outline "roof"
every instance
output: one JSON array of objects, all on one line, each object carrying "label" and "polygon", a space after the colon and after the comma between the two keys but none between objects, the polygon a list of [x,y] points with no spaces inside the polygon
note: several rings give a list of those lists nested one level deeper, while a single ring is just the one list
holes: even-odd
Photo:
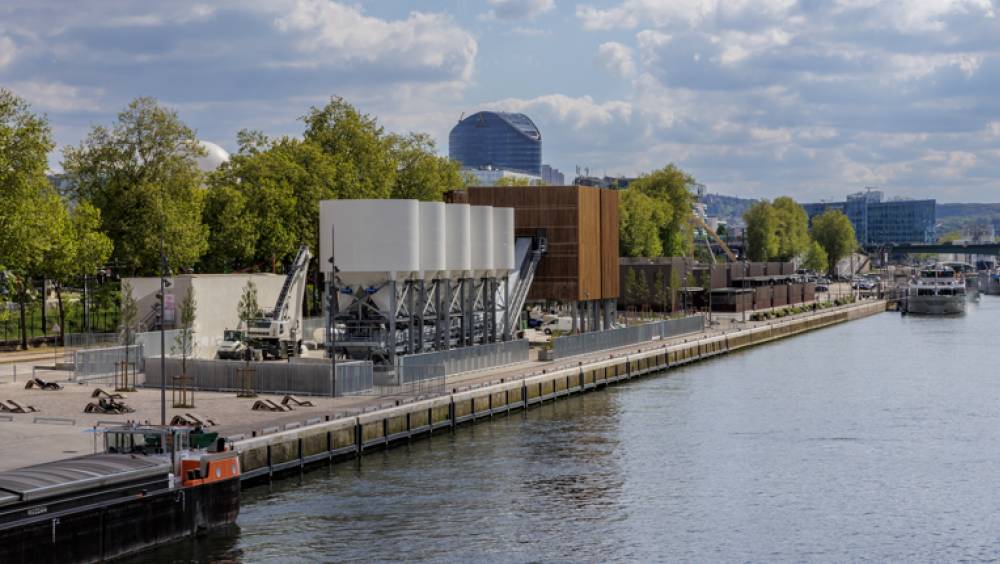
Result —
[{"label": "roof", "polygon": [[520,113],[501,112],[489,111],[480,111],[461,121],[466,121],[476,119],[481,119],[487,115],[493,115],[499,118],[528,138],[535,140],[541,140],[540,130],[527,115]]},{"label": "roof", "polygon": [[170,468],[170,462],[166,458],[104,454],[67,459],[6,471],[0,472],[0,506],[13,503],[52,497],[74,491],[80,491],[109,484],[124,482],[157,475],[166,476]]}]

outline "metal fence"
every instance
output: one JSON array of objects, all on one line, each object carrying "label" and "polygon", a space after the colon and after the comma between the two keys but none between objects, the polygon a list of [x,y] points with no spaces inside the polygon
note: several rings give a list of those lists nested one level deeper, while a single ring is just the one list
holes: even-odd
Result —
[{"label": "metal fence", "polygon": [[529,343],[525,340],[511,341],[485,344],[448,350],[407,355],[399,357],[396,365],[404,369],[421,366],[442,366],[445,374],[448,375],[527,361],[529,357]]},{"label": "metal fence", "polygon": [[445,367],[439,364],[435,365],[429,364],[425,365],[404,367],[396,366],[394,370],[379,370],[375,371],[374,394],[380,396],[423,396],[428,397],[444,394],[446,390],[446,378]]},{"label": "metal fence", "polygon": [[[159,331],[152,331],[150,332],[142,332],[134,334],[134,343],[143,347],[143,353],[145,357],[159,357],[161,354],[161,336]],[[181,330],[166,330],[164,336],[168,356],[172,355],[171,351]]]},{"label": "metal fence", "polygon": [[64,343],[66,347],[77,348],[83,348],[104,347],[121,344],[122,340],[118,333],[64,333]]},{"label": "metal fence", "polygon": [[[240,370],[252,369],[247,373],[249,388],[258,393],[334,396],[353,395],[372,393],[373,383],[373,368],[370,362],[338,363],[335,383],[329,362],[295,362],[291,363],[269,362],[256,362],[250,363],[234,360],[188,359],[186,366],[186,375],[191,378],[189,385],[192,389],[210,391],[239,391],[244,389],[243,374]],[[161,382],[160,364],[158,360],[147,362],[145,385],[151,387],[159,387]],[[165,366],[168,377],[167,386],[172,385],[174,377],[181,373],[181,358],[165,358]]]},{"label": "metal fence", "polygon": [[674,319],[615,329],[580,334],[555,338],[552,342],[552,348],[556,356],[560,358],[582,354],[600,350],[616,348],[643,342],[658,338],[669,338],[688,333],[704,331],[704,318],[701,314],[678,319]]},{"label": "metal fence", "polygon": [[135,372],[143,372],[143,345],[132,345],[127,347],[123,346],[77,350],[73,352],[73,374],[72,379],[76,381],[96,381],[102,383],[108,383],[112,382],[119,362],[125,362],[127,357],[129,363],[134,363]]}]

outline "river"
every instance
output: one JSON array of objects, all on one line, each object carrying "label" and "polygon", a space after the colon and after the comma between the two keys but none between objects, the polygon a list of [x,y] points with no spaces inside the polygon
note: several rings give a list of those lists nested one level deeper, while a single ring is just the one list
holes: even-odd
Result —
[{"label": "river", "polygon": [[142,556],[142,562],[206,561],[275,562],[348,561],[756,561],[945,561],[1000,558],[1000,378],[995,361],[1000,299],[986,296],[963,317],[925,318],[887,313],[710,360],[446,433],[349,462],[245,491],[238,526],[205,539],[177,543]]}]

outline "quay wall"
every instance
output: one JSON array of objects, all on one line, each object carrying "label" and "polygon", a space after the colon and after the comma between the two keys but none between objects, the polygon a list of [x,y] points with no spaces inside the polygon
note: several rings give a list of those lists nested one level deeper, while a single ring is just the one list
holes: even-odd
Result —
[{"label": "quay wall", "polygon": [[243,480],[268,479],[275,474],[321,462],[362,455],[367,451],[478,420],[490,418],[538,404],[723,354],[886,311],[885,300],[854,305],[720,335],[714,335],[634,353],[609,351],[608,357],[576,366],[491,384],[359,415],[321,422],[251,438],[231,437],[230,441],[240,457]]}]

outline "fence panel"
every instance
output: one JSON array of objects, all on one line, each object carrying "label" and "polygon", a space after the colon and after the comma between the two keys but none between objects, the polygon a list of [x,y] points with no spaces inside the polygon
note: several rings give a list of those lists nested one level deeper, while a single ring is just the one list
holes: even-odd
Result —
[{"label": "fence panel", "polygon": [[91,349],[84,349],[73,352],[73,380],[80,381],[95,381],[101,383],[112,383],[118,362],[126,361],[135,362],[135,371],[140,372],[144,371],[143,361],[143,345],[132,345],[128,347],[122,346]]},{"label": "fence panel", "polygon": [[699,315],[679,319],[675,319],[602,331],[598,331],[576,335],[559,337],[552,340],[552,345],[555,355],[560,358],[584,354],[595,351],[622,347],[652,340],[656,338],[670,338],[682,334],[701,331],[704,327],[704,317]]},{"label": "fence panel", "polygon": [[[191,378],[190,387],[197,390],[214,391],[237,391],[243,388],[238,370],[249,367],[253,369],[252,390],[259,393],[332,396],[336,390],[336,396],[371,393],[373,386],[372,364],[368,362],[338,363],[336,384],[331,377],[331,367],[329,362],[261,362],[247,363],[236,360],[187,359],[186,375]],[[160,364],[158,360],[147,363],[145,385],[158,388],[161,382]],[[167,357],[164,362],[168,377],[167,384],[172,385],[171,377],[181,373],[181,359]]]},{"label": "fence panel", "polygon": [[528,361],[529,344],[525,339],[505,342],[492,343],[460,348],[401,356],[396,365],[404,370],[419,366],[442,366],[446,375],[490,368],[520,362]]},{"label": "fence panel", "polygon": [[[134,334],[134,344],[143,346],[143,352],[146,357],[158,357],[162,354],[160,345],[161,337],[159,330],[151,332],[142,332]],[[171,350],[174,346],[177,338],[180,334],[180,330],[166,330],[164,336],[164,338],[168,356],[172,354]]]}]

